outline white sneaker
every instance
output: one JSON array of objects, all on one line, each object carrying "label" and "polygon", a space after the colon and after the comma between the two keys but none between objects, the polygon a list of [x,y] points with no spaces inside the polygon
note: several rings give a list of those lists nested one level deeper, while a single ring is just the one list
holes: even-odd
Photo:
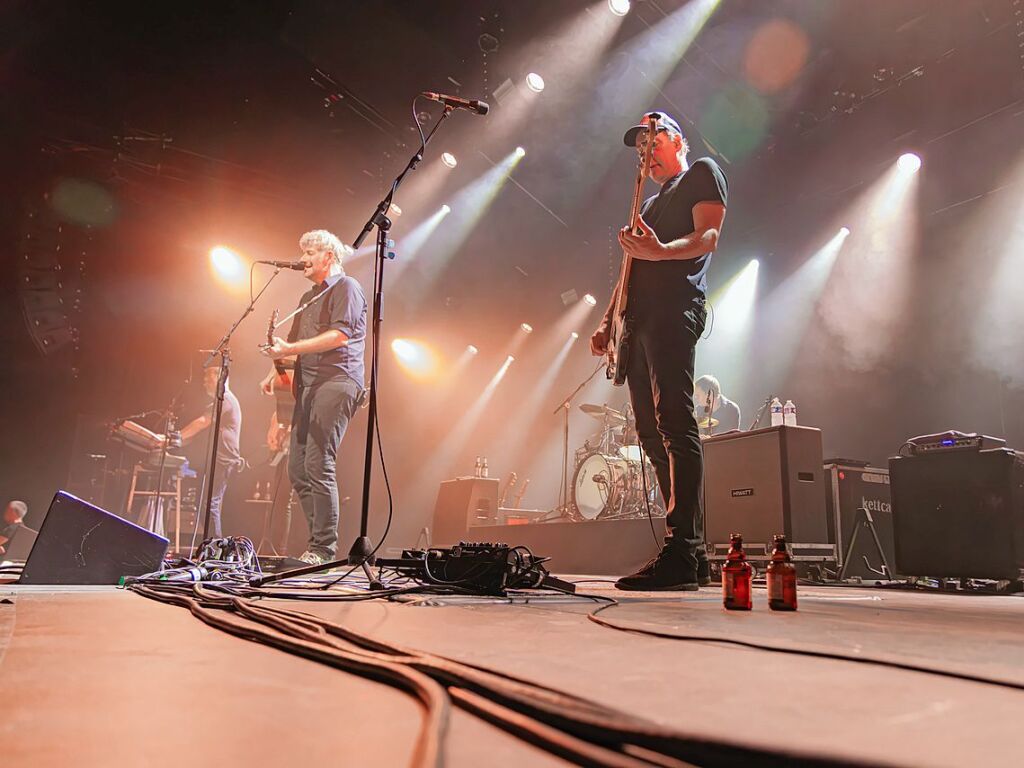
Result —
[{"label": "white sneaker", "polygon": [[317,554],[307,550],[301,555],[298,559],[310,565],[320,565],[324,563],[324,558]]}]

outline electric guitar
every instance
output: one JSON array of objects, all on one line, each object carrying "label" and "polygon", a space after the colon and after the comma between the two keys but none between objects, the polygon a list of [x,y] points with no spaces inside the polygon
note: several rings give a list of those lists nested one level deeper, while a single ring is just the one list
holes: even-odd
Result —
[{"label": "electric guitar", "polygon": [[[610,330],[606,356],[607,356],[606,376],[616,386],[622,386],[625,382],[629,356],[631,329],[626,315],[629,281],[633,257],[624,251],[619,280],[616,287],[615,303]],[[654,116],[648,116],[647,139],[640,154],[630,210],[629,223],[630,229],[636,234],[640,234],[639,225],[643,188],[651,166],[651,160],[658,119]]]}]

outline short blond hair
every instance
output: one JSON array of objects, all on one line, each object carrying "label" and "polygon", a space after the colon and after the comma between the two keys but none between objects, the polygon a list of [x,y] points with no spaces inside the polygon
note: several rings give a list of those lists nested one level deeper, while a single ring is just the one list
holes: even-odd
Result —
[{"label": "short blond hair", "polygon": [[314,248],[321,252],[332,251],[339,266],[343,261],[343,257],[354,255],[354,249],[344,243],[334,234],[326,230],[321,229],[307,232],[301,236],[299,243],[300,249],[304,250]]}]

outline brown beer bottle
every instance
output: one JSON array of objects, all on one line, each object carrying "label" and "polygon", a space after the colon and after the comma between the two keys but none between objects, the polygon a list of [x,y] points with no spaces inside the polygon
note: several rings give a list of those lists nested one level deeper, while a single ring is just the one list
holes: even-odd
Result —
[{"label": "brown beer bottle", "polygon": [[729,610],[752,610],[752,567],[747,561],[743,546],[741,534],[734,534],[730,536],[731,541],[726,563],[722,569],[723,601],[724,607]]},{"label": "brown beer bottle", "polygon": [[796,571],[787,548],[784,535],[774,535],[774,546],[770,562],[766,570],[769,606],[771,610],[784,611],[797,611],[797,584]]}]

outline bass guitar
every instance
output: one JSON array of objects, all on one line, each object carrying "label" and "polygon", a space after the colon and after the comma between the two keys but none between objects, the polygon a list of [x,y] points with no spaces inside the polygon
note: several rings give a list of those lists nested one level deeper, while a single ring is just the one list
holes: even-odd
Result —
[{"label": "bass guitar", "polygon": [[[625,382],[629,356],[631,331],[626,312],[629,281],[633,257],[624,251],[615,297],[615,304],[609,331],[609,341],[606,355],[607,359],[606,376],[616,386],[622,386]],[[650,170],[655,135],[657,128],[657,117],[652,115],[647,118],[648,124],[645,142],[642,151],[638,153],[638,167],[633,192],[629,220],[630,229],[636,234],[641,234],[639,227],[640,211],[644,184]]]}]

